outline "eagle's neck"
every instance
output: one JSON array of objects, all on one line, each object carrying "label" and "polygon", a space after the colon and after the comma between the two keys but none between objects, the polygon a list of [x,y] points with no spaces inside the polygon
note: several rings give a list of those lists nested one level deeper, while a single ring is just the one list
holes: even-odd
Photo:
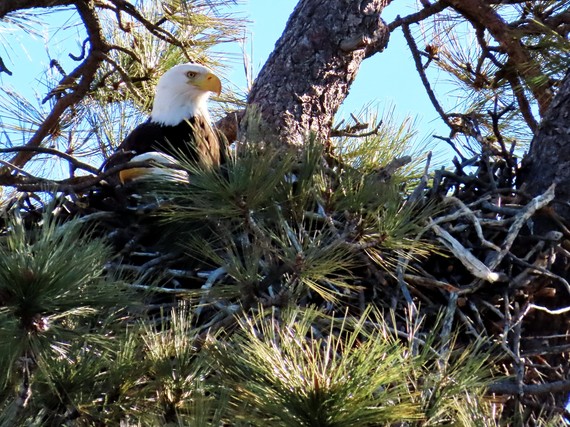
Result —
[{"label": "eagle's neck", "polygon": [[167,126],[175,126],[186,120],[196,116],[200,116],[205,119],[207,123],[210,123],[210,117],[207,107],[208,93],[203,93],[191,98],[184,94],[178,94],[171,96],[167,99],[157,94],[155,98],[150,118],[152,122]]}]

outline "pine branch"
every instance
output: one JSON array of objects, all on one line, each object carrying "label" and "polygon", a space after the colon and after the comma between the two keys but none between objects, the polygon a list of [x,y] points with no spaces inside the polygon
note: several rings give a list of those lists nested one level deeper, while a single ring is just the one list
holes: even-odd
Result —
[{"label": "pine branch", "polygon": [[545,113],[547,108],[552,101],[553,94],[548,86],[548,81],[542,73],[539,64],[537,64],[521,44],[518,36],[513,32],[511,28],[493,8],[481,0],[446,0],[446,2],[456,10],[464,15],[467,19],[485,27],[489,32],[499,43],[504,52],[509,55],[511,64],[515,64],[517,72],[524,80],[531,90],[538,103],[539,110],[542,117]]},{"label": "pine branch", "polygon": [[[67,109],[81,101],[87,94],[94,79],[100,64],[109,48],[104,38],[99,17],[91,4],[79,0],[75,5],[78,12],[81,17],[90,41],[90,50],[85,60],[74,70],[61,81],[63,85],[79,80],[79,82],[67,93],[58,99],[51,111],[41,125],[30,139],[25,146],[29,148],[35,148],[40,147],[45,138],[57,125],[61,117]],[[17,167],[23,167],[33,156],[33,151],[23,151],[10,160],[10,163]],[[2,168],[0,172],[6,174],[6,169]]]},{"label": "pine branch", "polygon": [[[115,6],[115,11],[119,17],[121,12],[124,12],[132,17],[142,24],[152,34],[156,37],[170,44],[181,48],[189,46],[188,44],[184,44],[172,34],[158,25],[152,23],[145,18],[134,5],[125,0],[110,0]],[[191,41],[187,41],[187,43],[191,43]]]}]

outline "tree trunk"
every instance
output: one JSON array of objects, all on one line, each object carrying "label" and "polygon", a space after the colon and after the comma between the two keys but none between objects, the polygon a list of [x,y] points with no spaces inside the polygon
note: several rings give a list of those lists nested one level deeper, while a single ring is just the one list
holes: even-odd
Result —
[{"label": "tree trunk", "polygon": [[257,111],[261,114],[263,131],[279,136],[284,142],[291,144],[302,144],[311,131],[323,140],[329,136],[334,116],[345,98],[363,60],[386,47],[389,36],[388,28],[379,15],[390,0],[300,0],[289,20],[283,34],[276,44],[275,49],[262,69],[250,93],[248,101],[248,111]]},{"label": "tree trunk", "polygon": [[556,183],[556,198],[558,202],[555,206],[557,212],[566,220],[570,220],[570,207],[567,205],[570,199],[570,70],[566,75],[561,87],[546,113],[532,142],[530,151],[525,160],[524,189],[534,195],[544,192],[552,183]]}]

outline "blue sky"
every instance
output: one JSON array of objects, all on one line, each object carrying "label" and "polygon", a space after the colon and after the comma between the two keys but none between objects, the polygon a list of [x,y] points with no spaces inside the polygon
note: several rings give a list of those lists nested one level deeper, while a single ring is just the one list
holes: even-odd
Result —
[{"label": "blue sky", "polygon": [[[437,115],[427,96],[416,71],[409,51],[399,30],[393,33],[387,49],[364,61],[348,96],[339,113],[339,117],[348,117],[350,113],[360,114],[366,106],[371,111],[380,114],[393,107],[396,118],[402,120],[409,116],[416,119],[415,126],[418,132],[417,142],[427,141],[430,149],[443,152],[448,149],[442,143],[430,138],[433,133],[446,136],[449,132]],[[250,58],[254,75],[260,70],[284,29],[288,18],[298,0],[244,0],[230,9],[250,20],[247,30],[245,50]],[[31,37],[23,32],[15,33],[0,33],[0,44],[5,50],[0,52],[4,58],[8,52],[13,62],[7,64],[14,72],[14,76],[0,75],[0,85],[26,94],[36,92],[40,98],[45,96],[46,91],[41,80],[41,74],[49,61],[46,46],[46,36],[41,32]],[[49,56],[67,58],[67,53],[76,46],[77,33],[73,28],[61,29],[57,36],[48,40]],[[228,63],[233,64],[227,74],[232,83],[241,88],[246,87],[243,65],[239,58],[242,46],[222,45],[218,50],[227,51]],[[404,15],[414,11],[415,0],[393,2],[382,14],[388,23],[399,14]],[[439,76],[440,94],[451,87]],[[452,97],[444,96],[449,106],[452,101]]]}]

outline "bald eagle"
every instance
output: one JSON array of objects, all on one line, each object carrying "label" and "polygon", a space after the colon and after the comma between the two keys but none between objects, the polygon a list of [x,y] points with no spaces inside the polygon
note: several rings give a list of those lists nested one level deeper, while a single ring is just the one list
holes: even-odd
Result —
[{"label": "bald eagle", "polygon": [[[124,140],[113,155],[108,159],[104,166],[105,170],[120,164],[154,159],[157,163],[168,163],[175,158],[184,157],[210,167],[214,167],[220,165],[221,151],[220,142],[211,124],[207,104],[208,99],[211,93],[221,94],[221,81],[209,68],[195,63],[187,63],[172,67],[160,78],[156,87],[153,105],[149,119],[135,128]],[[149,168],[129,168],[120,172],[120,182],[132,181],[149,172]]]}]

